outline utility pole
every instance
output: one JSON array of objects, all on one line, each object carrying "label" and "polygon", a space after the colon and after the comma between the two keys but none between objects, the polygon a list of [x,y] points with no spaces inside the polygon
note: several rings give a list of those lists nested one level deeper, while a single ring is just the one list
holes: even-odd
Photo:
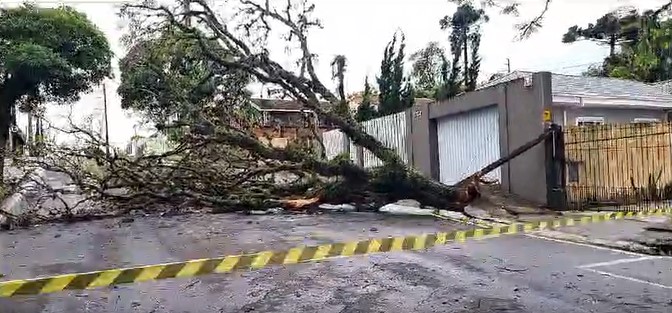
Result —
[{"label": "utility pole", "polygon": [[107,106],[106,87],[104,82],[102,85],[103,95],[104,115],[105,142],[106,146],[105,145],[106,153],[106,157],[110,157],[109,142],[109,138],[108,117]]},{"label": "utility pole", "polygon": [[509,73],[511,73],[511,68],[510,59],[508,58],[506,59],[507,71]]},{"label": "utility pole", "polygon": [[183,8],[185,16],[185,20],[184,22],[186,27],[191,27],[191,19],[189,15],[188,15],[190,11],[190,0],[183,0]]}]

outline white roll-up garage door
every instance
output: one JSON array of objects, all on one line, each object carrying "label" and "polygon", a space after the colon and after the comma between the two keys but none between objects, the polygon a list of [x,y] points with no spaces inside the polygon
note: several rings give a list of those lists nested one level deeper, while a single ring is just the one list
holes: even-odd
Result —
[{"label": "white roll-up garage door", "polygon": [[[437,120],[438,151],[439,157],[440,179],[442,183],[450,185],[454,184],[500,158],[499,127],[499,113],[497,105],[485,108],[449,116]],[[499,168],[485,176],[489,179],[500,180],[500,170]]]}]

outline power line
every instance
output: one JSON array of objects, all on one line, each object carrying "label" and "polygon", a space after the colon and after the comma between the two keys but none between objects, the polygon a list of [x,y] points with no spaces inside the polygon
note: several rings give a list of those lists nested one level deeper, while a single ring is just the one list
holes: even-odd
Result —
[{"label": "power line", "polygon": [[[537,69],[532,70],[530,71],[538,71],[540,67],[541,68],[545,71],[549,71],[551,72],[563,70],[589,66],[593,65],[597,65],[602,63],[602,61],[594,61],[596,62],[584,63],[574,64],[570,65],[557,67],[549,68],[542,66],[536,66],[532,67]],[[519,68],[518,70],[530,70],[529,66],[527,69],[523,68]]]},{"label": "power line", "polygon": [[593,65],[603,63],[600,61],[595,61],[597,62],[593,62],[580,64],[571,65],[557,68],[554,69],[567,69],[581,67]]}]

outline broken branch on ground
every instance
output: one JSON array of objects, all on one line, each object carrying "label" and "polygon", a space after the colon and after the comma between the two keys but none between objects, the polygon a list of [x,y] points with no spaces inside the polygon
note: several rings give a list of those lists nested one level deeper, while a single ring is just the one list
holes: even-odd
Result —
[{"label": "broken branch on ground", "polygon": [[[315,7],[306,1],[287,1],[285,6],[274,8],[269,1],[240,0],[222,2],[228,9],[216,12],[205,0],[184,0],[190,9],[186,12],[184,2],[177,9],[150,3],[123,4],[121,14],[129,20],[129,53],[120,61],[122,106],[146,117],[165,144],[161,151],[148,151],[141,155],[127,155],[118,148],[110,154],[104,153],[107,144],[100,135],[75,125],[61,132],[79,135],[77,146],[42,143],[44,158],[34,161],[46,169],[66,174],[88,199],[106,203],[109,210],[104,214],[123,214],[135,209],[150,211],[208,210],[212,212],[227,212],[296,205],[290,199],[315,199],[311,205],[327,202],[338,203],[381,204],[411,197],[426,206],[457,211],[478,196],[477,179],[463,188],[447,186],[426,177],[406,165],[394,151],[369,134],[348,114],[334,110],[345,101],[343,92],[335,94],[318,78],[314,63],[315,56],[309,49],[308,30],[321,24],[310,16]],[[252,81],[276,86],[317,115],[319,119],[338,128],[356,145],[368,150],[384,164],[378,168],[367,169],[357,166],[345,155],[326,161],[320,142],[320,134],[314,131],[317,121],[309,117],[306,122],[311,131],[282,149],[266,144],[253,132],[264,127],[261,118],[250,112],[250,94],[244,89]],[[285,33],[288,46],[298,46],[299,74],[282,66],[271,58],[264,42],[277,33]]]}]

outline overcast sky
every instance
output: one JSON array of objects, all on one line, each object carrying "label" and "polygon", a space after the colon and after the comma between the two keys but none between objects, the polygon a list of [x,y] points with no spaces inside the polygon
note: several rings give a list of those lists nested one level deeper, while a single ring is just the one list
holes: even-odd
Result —
[{"label": "overcast sky", "polygon": [[[381,60],[383,49],[396,30],[405,32],[408,54],[423,47],[428,41],[438,41],[445,45],[449,34],[440,30],[438,21],[444,16],[452,14],[456,7],[445,0],[315,0],[317,17],[321,18],[325,29],[311,32],[310,42],[313,52],[319,55],[318,69],[323,79],[328,82],[331,74],[330,61],[336,54],[343,54],[348,58],[347,92],[362,90],[365,76],[375,77]],[[525,41],[513,41],[516,33],[512,26],[522,18],[531,17],[542,9],[544,0],[522,0],[521,18],[500,16],[494,11],[489,13],[490,22],[484,25],[480,51],[482,62],[480,80],[486,79],[489,75],[506,69],[506,60],[510,59],[511,68],[538,71],[545,70],[558,73],[579,74],[590,64],[601,61],[608,52],[607,48],[591,42],[561,43],[561,37],[568,27],[575,24],[586,25],[610,10],[622,6],[632,6],[642,9],[654,8],[668,0],[553,0],[542,30]],[[51,5],[58,3],[69,4],[86,13],[89,17],[108,37],[118,57],[123,56],[123,48],[119,44],[120,32],[118,19],[115,14],[114,3],[120,1],[88,0],[72,0],[68,1],[38,0],[38,4]],[[121,110],[115,82],[109,82],[107,90],[111,141],[120,145],[133,135],[133,122]],[[98,91],[85,97],[74,109],[78,114],[90,114],[102,105],[102,94]],[[14,0],[0,0],[0,4],[10,5],[22,2]],[[63,109],[55,110],[51,109],[50,115],[62,113]],[[277,47],[276,51],[282,52],[283,47]]]}]

